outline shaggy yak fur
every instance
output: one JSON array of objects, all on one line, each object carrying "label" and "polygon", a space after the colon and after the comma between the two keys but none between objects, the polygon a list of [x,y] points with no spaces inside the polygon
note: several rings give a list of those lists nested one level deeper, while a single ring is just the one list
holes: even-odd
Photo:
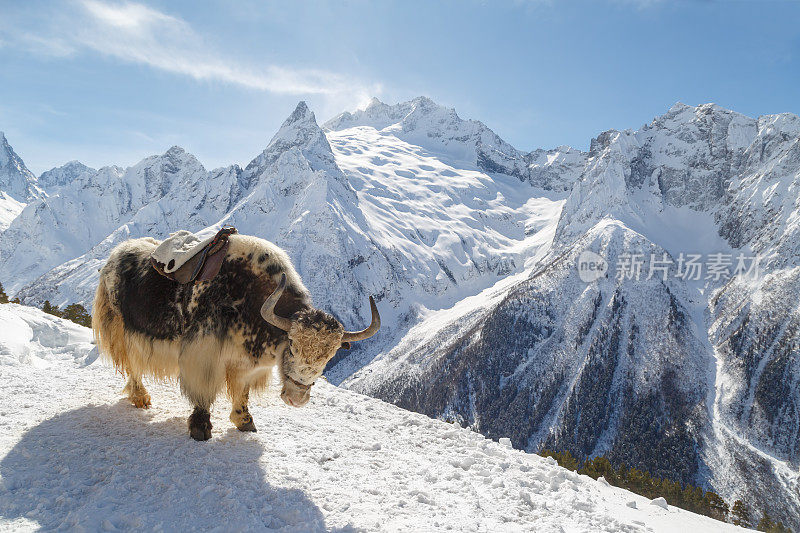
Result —
[{"label": "shaggy yak fur", "polygon": [[[341,340],[345,332],[341,324],[329,314],[312,307],[309,294],[284,251],[268,241],[238,234],[230,236],[228,252],[219,272],[212,280],[182,285],[161,276],[150,266],[150,254],[160,242],[149,238],[129,240],[117,246],[102,269],[94,303],[92,327],[101,351],[128,379],[125,391],[135,407],[149,407],[152,401],[142,382],[144,374],[161,379],[178,378],[183,394],[193,403],[194,411],[188,420],[190,436],[198,440],[205,440],[211,437],[210,407],[225,384],[232,402],[231,421],[242,431],[257,430],[248,409],[249,392],[267,388],[273,366],[278,365],[283,383],[282,398],[290,405],[300,406],[308,401],[310,387],[339,348],[350,346]],[[291,327],[288,332],[265,321],[260,308],[276,288],[283,274],[286,278],[286,287],[274,308],[274,314],[291,319]]]}]

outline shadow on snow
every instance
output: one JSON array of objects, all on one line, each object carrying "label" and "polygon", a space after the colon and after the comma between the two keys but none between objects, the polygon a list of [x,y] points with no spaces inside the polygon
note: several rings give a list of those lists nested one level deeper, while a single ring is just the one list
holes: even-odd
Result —
[{"label": "shadow on snow", "polygon": [[212,441],[198,443],[191,440],[183,417],[153,423],[151,412],[136,410],[123,400],[114,405],[87,406],[55,416],[30,429],[0,463],[0,515],[11,520],[26,518],[36,522],[44,529],[80,527],[87,530],[111,529],[232,530],[325,531],[326,527],[321,510],[300,490],[271,485],[267,479],[272,465],[266,465],[266,474],[258,464],[265,448],[255,436],[241,434],[234,428],[223,434],[218,429]]}]

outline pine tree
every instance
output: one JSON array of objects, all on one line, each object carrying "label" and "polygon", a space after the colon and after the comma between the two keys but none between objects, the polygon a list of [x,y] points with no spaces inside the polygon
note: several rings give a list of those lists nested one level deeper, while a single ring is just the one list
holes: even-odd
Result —
[{"label": "pine tree", "polygon": [[578,471],[578,473],[590,476],[594,479],[597,479],[602,476],[610,485],[619,486],[620,482],[618,476],[609,460],[604,456],[599,456],[586,461],[582,467]]},{"label": "pine tree", "polygon": [[[568,451],[557,451],[545,449],[538,453],[545,457],[553,457],[561,467],[598,479],[601,475],[610,484],[649,498],[664,497],[669,504],[726,522],[730,513],[735,524],[750,527],[753,523],[750,512],[743,502],[738,501],[732,514],[728,504],[718,495],[712,491],[704,492],[701,488],[690,485],[682,486],[680,482],[664,478],[653,477],[646,471],[627,466],[623,463],[616,467],[606,456],[598,456],[581,462]],[[782,533],[786,531],[780,523],[768,522],[773,529],[768,530]]]},{"label": "pine tree", "polygon": [[776,522],[772,520],[765,510],[758,524],[756,530],[771,533],[782,533],[790,531],[785,528],[781,522]]},{"label": "pine tree", "polygon": [[710,516],[722,521],[727,521],[728,515],[730,510],[728,504],[716,493],[709,491],[705,493],[705,500],[707,501],[707,505],[710,511]]},{"label": "pine tree", "polygon": [[775,527],[775,523],[771,520],[767,512],[765,511],[762,516],[757,526],[757,530],[764,532],[772,531]]},{"label": "pine tree", "polygon": [[9,299],[3,288],[2,283],[0,283],[0,304],[7,303],[9,302]]},{"label": "pine tree", "polygon": [[541,457],[553,457],[561,467],[565,468],[572,471],[576,471],[578,469],[579,465],[578,461],[573,457],[569,451],[557,452],[551,450],[545,449],[540,452]]},{"label": "pine tree", "polygon": [[58,307],[52,305],[49,300],[45,300],[42,307],[42,311],[49,314],[60,317],[61,313]]},{"label": "pine tree", "polygon": [[62,317],[85,327],[91,327],[91,316],[81,304],[74,303],[67,306],[61,314]]},{"label": "pine tree", "polygon": [[752,523],[750,512],[746,505],[740,500],[736,500],[731,510],[732,520],[733,524],[744,527],[750,527]]}]

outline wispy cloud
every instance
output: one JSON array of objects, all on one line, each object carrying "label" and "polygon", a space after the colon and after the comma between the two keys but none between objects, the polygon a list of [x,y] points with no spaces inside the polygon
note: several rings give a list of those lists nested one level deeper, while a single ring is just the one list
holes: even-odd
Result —
[{"label": "wispy cloud", "polygon": [[55,14],[49,13],[47,22],[29,12],[17,12],[0,27],[0,41],[23,47],[31,52],[57,57],[71,56],[89,52],[201,80],[218,81],[278,94],[313,95],[325,95],[340,101],[361,102],[371,95],[382,92],[379,84],[360,82],[346,75],[325,70],[297,69],[288,66],[245,64],[216,50],[184,20],[140,3],[111,3],[98,0],[78,0]]}]

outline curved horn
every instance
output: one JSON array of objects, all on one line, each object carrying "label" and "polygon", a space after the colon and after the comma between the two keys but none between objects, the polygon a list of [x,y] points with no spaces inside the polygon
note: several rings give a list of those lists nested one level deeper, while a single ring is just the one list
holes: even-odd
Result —
[{"label": "curved horn", "polygon": [[373,297],[369,296],[372,317],[371,324],[364,330],[357,332],[353,332],[345,331],[341,341],[352,342],[366,339],[376,334],[380,328],[381,322],[379,313]]},{"label": "curved horn", "polygon": [[286,277],[283,273],[281,279],[275,290],[267,299],[262,306],[261,311],[262,317],[269,323],[287,332],[290,330],[292,323],[290,319],[278,316],[273,312],[276,304],[280,298],[285,288],[286,282]]}]

